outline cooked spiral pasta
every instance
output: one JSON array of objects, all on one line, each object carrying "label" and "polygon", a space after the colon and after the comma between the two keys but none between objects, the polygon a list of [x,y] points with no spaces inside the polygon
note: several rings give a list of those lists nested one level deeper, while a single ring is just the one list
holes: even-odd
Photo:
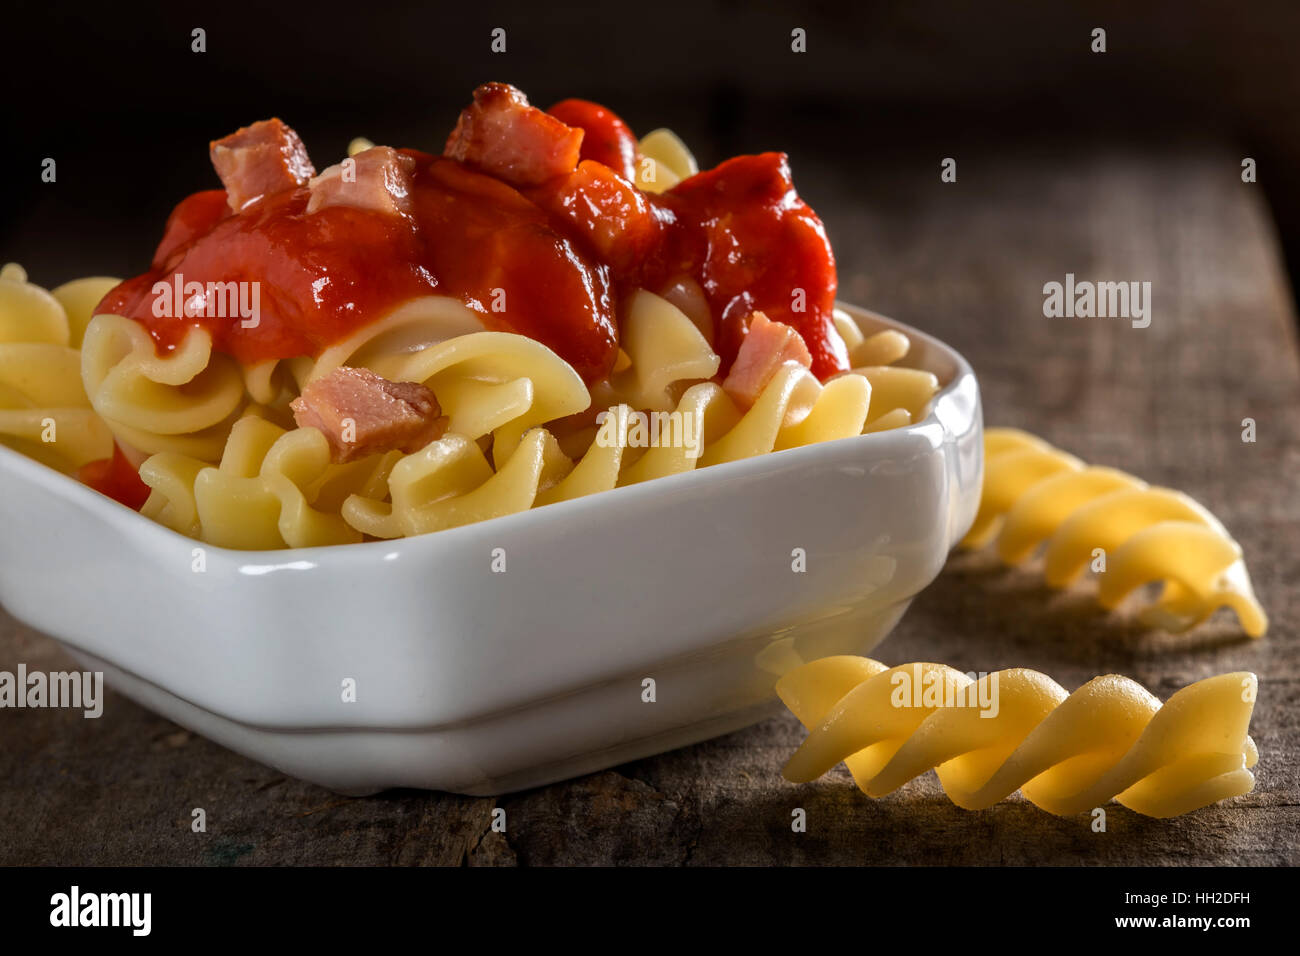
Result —
[{"label": "cooked spiral pasta", "polygon": [[1086,812],[1112,799],[1137,812],[1158,818],[1179,815],[1252,790],[1258,752],[1248,732],[1257,686],[1256,676],[1245,671],[1210,677],[1179,690],[1164,704],[1132,680],[1116,675],[1099,676],[1070,694],[1045,675],[1028,669],[1004,670],[975,679],[942,665],[921,663],[890,667],[864,657],[840,656],[811,661],[788,674],[777,683],[777,693],[810,732],[783,772],[791,782],[810,782],[843,760],[863,793],[879,798],[932,768],[949,798],[962,809],[985,809],[1018,790],[1036,806],[1060,816]]},{"label": "cooked spiral pasta", "polygon": [[353,157],[360,153],[372,148],[377,145],[365,137],[358,136],[353,138],[349,143],[347,150],[348,157]]},{"label": "cooked spiral pasta", "polygon": [[660,411],[672,408],[678,396],[674,387],[680,383],[711,379],[718,372],[720,361],[699,329],[685,312],[664,298],[639,289],[629,300],[621,334],[621,345],[628,361],[627,367],[616,371],[608,385],[608,392],[595,395],[599,404],[608,407],[621,402],[637,409]]},{"label": "cooked spiral pasta", "polygon": [[[683,406],[687,389],[714,376],[720,363],[696,321],[686,313],[694,291],[683,290],[671,300],[641,290],[630,300],[624,331],[623,348],[629,364],[593,390],[593,406],[606,409],[620,403],[642,410],[702,411],[717,399],[695,400]],[[800,430],[787,428],[783,439],[765,450],[786,448],[836,437],[903,426],[922,419],[938,387],[938,379],[930,372],[893,365],[908,355],[908,337],[893,329],[866,336],[847,314],[836,309],[835,323],[849,345],[854,369],[832,381],[854,380],[852,385],[839,386],[839,400],[820,405],[821,411],[801,432],[811,437],[832,407],[843,408],[849,394],[867,399],[859,432],[845,432],[843,425],[821,431],[823,438],[800,437]],[[801,399],[794,401],[784,423],[785,427],[801,420],[820,394],[810,383],[801,382]],[[786,373],[785,386],[802,381],[798,375]],[[862,391],[860,379],[865,379],[870,388]]]},{"label": "cooked spiral pasta", "polygon": [[289,361],[299,387],[342,366],[367,367],[383,375],[375,362],[391,369],[394,361],[453,338],[483,331],[483,325],[475,313],[458,300],[447,296],[424,296],[407,302],[376,321],[365,325],[313,358],[300,358]]},{"label": "cooked spiral pasta", "polygon": [[695,158],[680,138],[670,130],[663,127],[648,134],[639,141],[636,175],[636,185],[646,192],[661,193],[671,188],[682,180],[699,172]]},{"label": "cooked spiral pasta", "polygon": [[[779,372],[751,409],[742,412],[719,386],[708,381],[689,388],[663,426],[679,438],[642,449],[632,441],[633,409],[624,404],[609,410],[594,441],[575,463],[565,456],[554,436],[544,428],[530,429],[495,473],[478,445],[460,435],[450,435],[399,461],[388,478],[389,501],[356,495],[344,503],[343,518],[367,534],[386,538],[425,533],[694,469],[818,441],[861,434],[871,387],[859,376],[846,376],[822,386],[802,368],[790,365]],[[693,433],[699,442],[683,440]],[[628,463],[635,451],[641,456]]]},{"label": "cooked spiral pasta", "polygon": [[398,461],[387,478],[387,502],[375,495],[355,494],[343,503],[342,516],[352,527],[373,537],[390,538],[427,533],[527,510],[535,504],[540,492],[572,469],[572,464],[560,451],[553,437],[540,427],[527,433],[507,462],[495,471],[478,445],[460,435],[449,435]]},{"label": "cooked spiral pasta", "polygon": [[366,361],[366,367],[393,381],[421,382],[431,388],[449,421],[448,430],[473,441],[491,435],[493,462],[499,467],[510,456],[524,432],[532,427],[583,411],[590,405],[590,395],[579,374],[552,351],[527,336],[503,332],[479,332],[452,338],[421,350],[380,354]]},{"label": "cooked spiral pasta", "polygon": [[176,531],[224,547],[259,550],[356,542],[362,535],[338,516],[342,501],[352,493],[375,493],[399,453],[376,455],[346,464],[331,464],[328,444],[320,431],[310,428],[283,429],[253,414],[236,421],[217,468],[201,460],[173,452],[164,452],[148,457],[139,470],[142,479],[152,490],[141,512]]},{"label": "cooked spiral pasta", "polygon": [[[903,425],[922,413],[938,383],[931,373],[880,366],[820,383],[805,369],[792,363],[780,369],[751,408],[743,409],[717,384],[707,380],[717,372],[718,359],[689,317],[662,297],[639,291],[629,305],[624,345],[630,363],[594,394],[605,413],[599,424],[569,443],[572,459],[553,432],[533,427],[587,408],[586,391],[546,365],[533,366],[532,391],[547,408],[544,414],[526,414],[525,403],[502,402],[490,391],[482,397],[493,413],[476,415],[474,420],[495,423],[470,427],[458,422],[456,404],[446,405],[447,384],[439,384],[437,371],[458,367],[439,355],[459,347],[457,339],[423,351],[368,362],[378,374],[428,383],[452,417],[449,436],[401,459],[388,477],[388,494],[371,499],[359,494],[344,503],[343,518],[368,535],[387,538],[424,533],[768,452],[857,435],[870,430],[876,395],[884,400],[876,419],[893,416]],[[503,332],[464,337],[492,350],[481,372],[457,373],[480,385],[486,370],[507,368],[499,357]],[[638,413],[649,410],[674,439],[647,444],[637,438]],[[906,338],[894,332],[901,341],[874,352],[879,361],[895,361],[906,353]],[[527,339],[529,355],[517,370],[523,376],[546,350]],[[493,431],[493,464],[472,440]],[[509,429],[502,428],[503,408],[510,408]],[[491,385],[497,390],[525,380]],[[538,368],[554,374],[537,379]],[[891,372],[912,373],[891,379]]]},{"label": "cooked spiral pasta", "polygon": [[[621,360],[608,379],[588,387],[571,365],[534,338],[485,329],[478,315],[454,298],[433,295],[411,300],[316,355],[246,364],[213,350],[210,333],[194,326],[176,348],[160,354],[144,325],[119,315],[90,313],[116,280],[80,279],[50,293],[30,284],[16,265],[0,276],[0,440],[65,471],[112,454],[114,437],[138,467],[150,494],[141,512],[178,532],[221,546],[251,549],[296,547],[425,533],[724,462],[909,423],[921,418],[938,385],[933,374],[892,365],[907,355],[908,338],[893,331],[864,336],[845,313],[835,315],[858,367],[823,384],[795,362],[779,368],[750,407],[741,406],[718,384],[719,358],[712,348],[709,306],[699,285],[684,279],[659,296],[640,289],[627,300],[621,332]],[[394,451],[342,465],[331,463],[327,441],[317,429],[296,427],[288,404],[307,385],[345,366],[365,368],[393,382],[418,382],[431,389],[448,424],[444,436],[410,455]],[[57,419],[59,443],[39,444],[40,424]]]},{"label": "cooked spiral pasta", "polygon": [[[913,371],[883,366],[822,383],[793,363],[780,369],[751,408],[743,409],[713,380],[720,362],[695,324],[667,299],[640,291],[629,304],[623,343],[628,361],[609,381],[589,392],[572,368],[535,340],[507,332],[452,333],[463,307],[451,300],[421,299],[312,360],[296,361],[295,377],[304,384],[346,364],[363,366],[391,380],[420,382],[431,388],[449,422],[446,436],[411,454],[390,456],[355,472],[365,480],[338,504],[330,522],[321,517],[304,530],[285,529],[282,518],[291,501],[295,515],[324,507],[310,497],[311,478],[294,484],[271,479],[257,463],[265,460],[273,472],[280,455],[246,450],[254,432],[279,449],[303,428],[277,435],[269,423],[238,424],[217,470],[197,456],[171,453],[150,458],[140,472],[154,492],[143,512],[177,530],[219,545],[260,548],[371,537],[390,538],[432,532],[705,466],[826,440],[857,435],[869,429],[876,394],[902,424],[919,414],[935,388],[934,376],[917,371],[896,387],[881,373]],[[661,415],[668,439],[645,446],[639,413]],[[905,337],[877,351],[876,361],[895,361],[907,351]],[[260,500],[243,526],[231,502]],[[318,441],[303,458],[323,468],[324,452]],[[606,409],[598,425],[592,400]],[[245,496],[217,493],[242,487]]]},{"label": "cooked spiral pasta", "polygon": [[866,378],[872,386],[872,400],[864,432],[880,431],[912,424],[924,418],[931,400],[938,389],[938,379],[931,372],[896,366],[910,351],[910,343],[906,335],[896,330],[886,329],[867,336],[846,312],[836,309],[833,314],[835,324],[848,349],[853,372]]},{"label": "cooked spiral pasta", "polygon": [[112,452],[112,435],[92,407],[82,386],[78,346],[96,297],[117,280],[94,278],[77,280],[49,292],[29,282],[20,266],[11,263],[0,270],[0,442],[65,473]]},{"label": "cooked spiral pasta", "polygon": [[978,549],[996,538],[998,555],[1009,565],[1023,561],[1045,542],[1044,568],[1047,584],[1060,589],[1070,585],[1091,561],[1099,572],[1098,602],[1113,610],[1132,592],[1153,581],[1163,584],[1159,597],[1139,613],[1143,623],[1178,633],[1199,624],[1221,606],[1234,609],[1246,633],[1255,638],[1266,632],[1268,621],[1253,592],[1241,549],[1215,516],[1183,493],[1153,486],[1112,468],[1089,466],[1032,435],[1013,429],[988,429],[985,435],[985,481],[979,512],[962,546]]},{"label": "cooked spiral pasta", "polygon": [[159,356],[152,337],[141,323],[119,316],[103,314],[94,316],[87,327],[81,351],[81,376],[91,403],[124,447],[146,455],[166,451],[210,461],[219,459],[233,423],[247,401],[244,372],[233,358],[213,351],[211,334],[199,327],[191,329],[176,350]]}]

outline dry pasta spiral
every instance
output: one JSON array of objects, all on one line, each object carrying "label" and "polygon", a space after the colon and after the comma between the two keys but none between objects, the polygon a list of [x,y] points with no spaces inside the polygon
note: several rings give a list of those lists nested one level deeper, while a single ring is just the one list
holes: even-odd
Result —
[{"label": "dry pasta spiral", "polygon": [[65,473],[112,453],[112,434],[93,409],[82,386],[78,345],[94,304],[117,280],[97,278],[75,280],[50,292],[27,281],[26,273],[14,263],[0,269],[0,442]]},{"label": "dry pasta spiral", "polygon": [[1049,586],[1067,587],[1097,555],[1104,557],[1104,570],[1099,576],[1098,600],[1107,610],[1117,607],[1130,593],[1151,582],[1162,582],[1161,595],[1140,613],[1144,624],[1177,632],[1198,625],[1221,606],[1235,610],[1246,633],[1256,638],[1267,630],[1267,617],[1256,599],[1239,545],[1209,511],[1181,492],[1153,486],[1116,469],[1090,466],[1025,432],[1012,429],[987,429],[985,436],[985,484],[979,511],[963,546],[978,549],[996,538],[998,555],[1010,565],[1024,560],[1045,542],[1044,571]]},{"label": "dry pasta spiral", "polygon": [[1018,790],[1036,806],[1060,816],[1086,812],[1112,799],[1148,817],[1170,817],[1252,791],[1258,752],[1247,732],[1257,689],[1257,677],[1245,671],[1210,677],[1179,690],[1164,704],[1132,680],[1116,675],[1099,676],[1070,694],[1045,675],[1028,669],[1003,670],[978,679],[938,664],[908,664],[892,668],[867,658],[844,656],[813,661],[784,676],[777,684],[777,692],[810,733],[784,769],[786,778],[799,783],[813,780],[843,760],[863,793],[879,798],[932,768],[952,802],[970,810],[987,808]]}]

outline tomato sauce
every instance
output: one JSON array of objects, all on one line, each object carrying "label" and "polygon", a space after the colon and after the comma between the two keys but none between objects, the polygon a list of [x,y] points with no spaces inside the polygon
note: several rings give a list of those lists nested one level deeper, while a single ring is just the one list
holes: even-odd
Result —
[{"label": "tomato sauce", "polygon": [[77,479],[95,490],[137,511],[144,505],[152,491],[140,477],[137,470],[115,443],[111,458],[92,461],[79,468],[76,474]]},{"label": "tomato sauce", "polygon": [[[822,223],[795,191],[784,153],[741,156],[688,179],[658,197],[640,192],[628,180],[636,158],[635,141],[623,120],[599,105],[570,99],[554,108],[560,121],[584,128],[582,161],[571,175],[521,190],[468,164],[412,150],[400,151],[416,160],[407,216],[336,204],[307,215],[308,187],[272,193],[232,214],[223,189],[199,192],[182,201],[171,215],[149,272],[121,283],[95,310],[125,315],[146,325],[162,353],[177,346],[190,326],[208,327],[216,349],[245,362],[316,354],[414,296],[454,295],[479,314],[485,326],[529,335],[557,352],[590,383],[609,375],[618,354],[618,304],[636,287],[659,291],[686,274],[702,284],[715,316],[715,343],[727,371],[746,333],[746,319],[756,308],[800,331],[813,357],[813,372],[823,379],[848,367],[846,352],[830,318],[837,283],[834,259]],[[154,294],[155,282],[171,285],[179,274],[185,283],[258,283],[258,324],[247,328],[240,315],[176,314],[172,297]]]}]

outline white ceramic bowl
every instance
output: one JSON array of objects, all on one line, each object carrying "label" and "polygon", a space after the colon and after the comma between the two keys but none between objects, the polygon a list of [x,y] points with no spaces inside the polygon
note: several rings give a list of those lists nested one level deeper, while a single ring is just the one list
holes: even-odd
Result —
[{"label": "white ceramic bowl", "polygon": [[[206,546],[206,572],[194,573],[193,542],[33,461],[0,446],[0,601],[19,619],[59,639],[79,661],[138,703],[258,761],[341,792],[359,794],[399,786],[493,795],[579,775],[735,730],[775,711],[774,681],[792,666],[828,654],[864,653],[885,637],[918,592],[931,582],[975,515],[982,472],[981,412],[976,378],[961,355],[925,334],[861,310],[845,307],[866,330],[897,327],[913,340],[908,364],[934,371],[943,385],[926,420],[908,427],[759,456],[434,534],[394,541],[269,552],[241,552]],[[491,570],[496,548],[506,551],[505,573]],[[792,571],[796,547],[806,552],[806,572]],[[342,684],[354,679],[357,699],[346,703]]]}]

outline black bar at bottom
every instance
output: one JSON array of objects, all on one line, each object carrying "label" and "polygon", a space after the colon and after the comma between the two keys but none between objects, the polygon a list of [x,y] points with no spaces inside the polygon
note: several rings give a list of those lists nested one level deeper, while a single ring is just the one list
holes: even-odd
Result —
[{"label": "black bar at bottom", "polygon": [[1235,942],[1264,927],[1276,930],[1295,915],[1285,887],[1293,871],[1238,868],[840,869],[618,870],[573,869],[533,871],[249,868],[245,869],[10,869],[0,869],[0,915],[5,933],[66,935],[198,941],[207,944],[276,940],[336,942],[354,933],[413,934],[435,946],[479,925],[484,942],[523,932],[534,945],[542,938],[582,940],[584,930],[609,929],[664,942],[669,929],[691,934],[711,927],[729,940],[779,931],[822,942],[863,943],[891,926],[919,943],[991,938],[993,934],[1070,933],[1070,938],[1173,939],[1192,934]]}]

